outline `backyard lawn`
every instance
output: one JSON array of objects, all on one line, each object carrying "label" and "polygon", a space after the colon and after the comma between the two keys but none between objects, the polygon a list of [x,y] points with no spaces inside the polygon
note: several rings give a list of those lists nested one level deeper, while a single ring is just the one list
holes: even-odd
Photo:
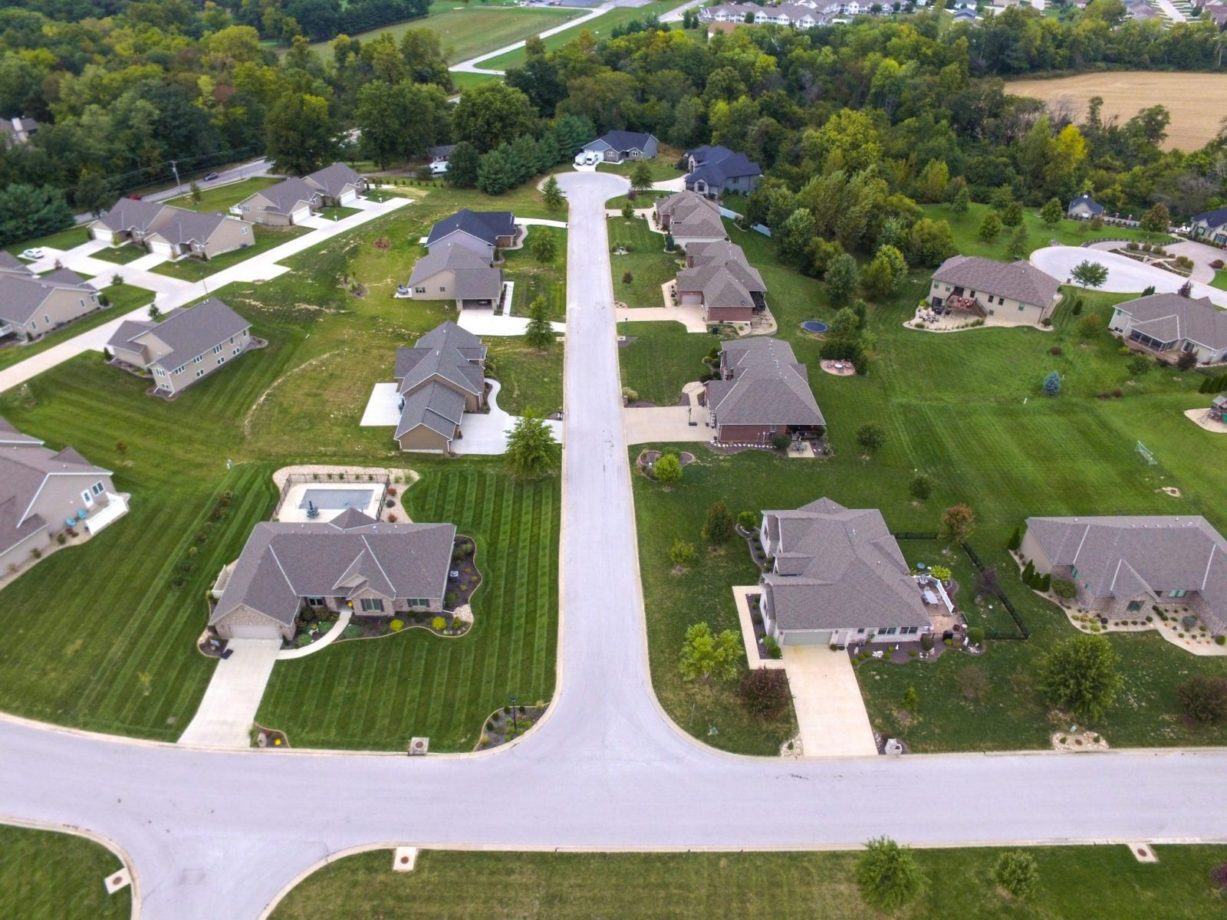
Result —
[{"label": "backyard lawn", "polygon": [[277,247],[293,238],[310,232],[310,228],[296,226],[272,227],[261,225],[255,233],[255,240],[252,245],[218,255],[208,260],[192,258],[183,258],[173,262],[167,261],[156,266],[151,270],[157,273],[189,282],[199,281],[225,269],[229,268],[257,255]]},{"label": "backyard lawn", "polygon": [[89,232],[83,224],[82,226],[74,226],[40,238],[12,244],[6,247],[7,251],[13,254],[18,254],[29,248],[52,248],[62,250],[67,250],[84,243],[90,239]]},{"label": "backyard lawn", "polygon": [[[731,545],[721,554],[706,555],[690,574],[675,576],[667,553],[675,538],[698,542],[706,507],[723,499],[733,511],[793,508],[825,494],[850,507],[877,507],[894,531],[933,532],[945,506],[965,500],[978,516],[971,543],[986,563],[998,567],[1004,585],[1034,634],[1030,641],[995,641],[979,660],[948,654],[936,662],[868,663],[858,671],[872,720],[878,729],[901,736],[916,750],[1043,748],[1053,727],[1031,681],[1037,659],[1056,639],[1074,634],[1061,613],[1024,589],[1003,546],[1027,515],[1203,513],[1219,530],[1227,530],[1218,484],[1227,458],[1227,442],[1189,424],[1180,413],[1206,401],[1197,391],[1200,375],[1155,368],[1135,379],[1103,325],[1119,295],[1068,292],[1051,331],[988,328],[941,336],[902,328],[927,274],[916,271],[901,293],[868,314],[875,345],[867,376],[834,379],[818,370],[818,340],[798,332],[801,319],[832,317],[821,285],[779,266],[763,237],[731,231],[767,280],[769,303],[800,360],[809,364],[812,387],[827,420],[835,457],[810,463],[750,452],[726,458],[698,449],[699,460],[670,491],[636,476],[635,492],[654,684],[665,708],[680,725],[709,743],[734,750],[769,754],[784,737],[779,725],[757,727],[745,720],[730,688],[691,690],[678,677],[677,657],[686,626],[700,619],[722,629],[737,623],[729,585],[754,583],[755,571],[741,546]],[[1227,727],[1198,730],[1183,723],[1177,712],[1174,688],[1191,674],[1224,674],[1224,659],[1195,658],[1151,635],[1111,638],[1122,658],[1127,690],[1097,727],[1113,745],[1227,743]],[[667,398],[696,373],[698,360],[714,342],[711,336],[650,332],[621,350],[625,383],[646,399]],[[887,443],[871,460],[863,459],[853,434],[867,420],[886,430]],[[899,700],[908,686],[916,686],[921,699],[919,717],[905,727],[898,721]],[[972,667],[985,670],[990,689],[975,700],[964,697],[962,672]],[[923,504],[912,501],[907,485],[917,470],[933,478],[934,496]],[[1060,397],[1043,397],[1040,382],[1053,369],[1063,376]],[[933,563],[933,548],[903,544],[905,556]],[[1134,449],[1142,439],[1159,463],[1149,467]],[[1080,328],[1091,314],[1101,318],[1097,333]],[[1166,485],[1181,489],[1178,499],[1159,491]],[[1072,315],[1075,296],[1084,300],[1080,315]]]},{"label": "backyard lawn", "polygon": [[260,176],[246,179],[234,183],[205,188],[201,188],[200,200],[194,203],[189,193],[165,202],[170,205],[201,212],[212,212],[227,213],[230,207],[258,191],[279,183],[282,179],[270,176]]},{"label": "backyard lawn", "polygon": [[1039,867],[1039,886],[1030,901],[1013,901],[991,879],[999,849],[937,849],[913,851],[930,884],[922,899],[899,914],[881,915],[864,904],[853,880],[857,856],[854,852],[573,854],[423,851],[411,873],[393,873],[391,851],[380,850],[339,859],[305,879],[273,910],[273,920],[308,920],[362,916],[410,917],[479,916],[485,917],[632,918],[770,917],[785,920],[859,920],[867,917],[904,916],[918,920],[993,920],[1003,917],[1031,920],[1150,917],[1166,920],[1197,920],[1220,913],[1225,900],[1211,886],[1209,872],[1227,858],[1227,848],[1220,846],[1158,846],[1159,863],[1139,864],[1125,846],[1027,848]]},{"label": "backyard lawn", "polygon": [[[681,265],[681,253],[672,254],[665,251],[665,236],[651,230],[649,221],[637,218],[628,220],[618,216],[609,218],[607,222],[611,251],[620,246],[627,250],[626,254],[612,254],[610,260],[615,299],[630,307],[665,307],[662,285],[673,279]],[[628,272],[631,277],[630,281],[625,280]]]},{"label": "backyard lawn", "polygon": [[131,284],[112,285],[103,290],[110,301],[110,306],[93,312],[59,329],[55,330],[37,341],[27,345],[9,345],[0,349],[0,369],[10,366],[86,331],[116,319],[139,307],[147,305],[153,301],[154,292]]},{"label": "backyard lawn", "polygon": [[90,840],[70,834],[0,825],[0,916],[24,920],[119,920],[132,916],[131,888],[126,888],[113,895],[107,895],[103,882],[107,875],[121,868],[120,860],[104,847]]}]

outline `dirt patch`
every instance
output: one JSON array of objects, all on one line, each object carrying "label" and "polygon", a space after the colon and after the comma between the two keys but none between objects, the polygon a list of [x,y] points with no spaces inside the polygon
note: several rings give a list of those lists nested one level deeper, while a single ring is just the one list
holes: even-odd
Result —
[{"label": "dirt patch", "polygon": [[1179,498],[1182,494],[1179,488],[1172,486],[1166,486],[1158,489],[1156,491],[1175,498]]}]

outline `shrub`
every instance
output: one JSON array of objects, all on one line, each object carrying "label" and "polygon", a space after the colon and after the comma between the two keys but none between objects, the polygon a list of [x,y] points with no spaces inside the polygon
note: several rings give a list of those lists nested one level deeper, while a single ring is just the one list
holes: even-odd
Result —
[{"label": "shrub", "polygon": [[1038,885],[1039,877],[1038,863],[1031,854],[1018,850],[1003,852],[996,861],[993,874],[996,882],[1014,897],[1022,899],[1032,897]]},{"label": "shrub", "polygon": [[1105,637],[1094,635],[1078,635],[1058,642],[1044,655],[1039,664],[1040,686],[1051,704],[1068,710],[1081,719],[1098,719],[1112,705],[1122,684],[1122,679],[1118,671],[1116,652]]},{"label": "shrub", "polygon": [[728,542],[733,533],[734,523],[731,515],[723,502],[716,502],[708,509],[706,521],[702,530],[702,536],[710,545],[721,545]]},{"label": "shrub", "polygon": [[762,642],[769,658],[778,660],[782,657],[782,652],[778,643],[773,636],[766,636]]},{"label": "shrub", "polygon": [[1131,376],[1140,376],[1148,372],[1151,367],[1151,360],[1144,355],[1138,354],[1132,357],[1127,364],[1127,369]]},{"label": "shrub", "polygon": [[972,626],[967,629],[966,634],[969,641],[974,645],[979,646],[983,644],[985,637],[985,630],[979,626]]},{"label": "shrub", "polygon": [[1198,675],[1190,678],[1177,687],[1177,700],[1186,714],[1196,721],[1205,724],[1216,724],[1227,719],[1227,677],[1210,677]]},{"label": "shrub", "polygon": [[1007,548],[1012,551],[1016,551],[1020,548],[1023,536],[1021,527],[1016,527],[1010,539],[1007,544]]},{"label": "shrub", "polygon": [[1076,595],[1077,591],[1075,583],[1069,580],[1057,578],[1051,580],[1051,590],[1059,597],[1066,599],[1073,599]]},{"label": "shrub", "polygon": [[398,632],[402,630],[405,625],[404,621],[398,618],[391,619],[389,626],[392,632]]},{"label": "shrub", "polygon": [[932,483],[930,477],[925,473],[921,472],[914,475],[909,486],[909,491],[913,498],[919,501],[924,501],[928,499],[932,492]]},{"label": "shrub", "polygon": [[1214,640],[1217,645],[1227,645],[1227,635],[1217,635]]},{"label": "shrub", "polygon": [[772,444],[775,449],[782,451],[787,449],[790,445],[792,441],[791,436],[785,433],[776,434],[772,439]]},{"label": "shrub", "polygon": [[883,911],[893,911],[914,900],[922,894],[927,885],[927,881],[910,851],[889,838],[881,837],[867,842],[865,851],[858,860],[856,868],[856,880],[862,896],[870,906]]},{"label": "shrub", "polygon": [[1028,560],[1021,573],[1021,580],[1030,587],[1034,584],[1035,576],[1035,571],[1033,563],[1029,560]]},{"label": "shrub", "polygon": [[671,483],[680,480],[684,474],[678,455],[670,453],[660,457],[653,466],[653,475],[656,480],[663,483]]},{"label": "shrub", "polygon": [[[62,546],[66,544],[67,538],[65,534],[62,532],[57,534],[56,541],[58,545]],[[189,552],[195,551],[195,547],[189,547]]]},{"label": "shrub", "polygon": [[1177,359],[1176,364],[1177,368],[1182,371],[1187,371],[1196,366],[1198,361],[1196,352],[1182,352]]},{"label": "shrub", "polygon": [[925,651],[931,651],[935,644],[935,639],[932,633],[924,633],[920,639],[921,648]]},{"label": "shrub", "polygon": [[622,283],[627,286],[633,282],[633,275],[630,271],[626,271],[622,276]]},{"label": "shrub", "polygon": [[786,707],[790,698],[789,687],[785,671],[781,669],[757,668],[742,675],[738,687],[738,695],[742,702],[753,716],[765,720],[777,717]]},{"label": "shrub", "polygon": [[692,566],[695,562],[697,558],[697,550],[693,543],[679,539],[675,540],[670,549],[670,558],[674,565],[685,568]]},{"label": "shrub", "polygon": [[363,631],[361,626],[354,624],[349,624],[344,630],[342,634],[342,638],[347,639],[354,639],[362,636]]},{"label": "shrub", "polygon": [[445,618],[441,616],[435,616],[431,621],[431,628],[437,632],[441,632],[445,629],[447,624]]},{"label": "shrub", "polygon": [[755,512],[747,510],[739,513],[737,517],[737,523],[743,530],[750,531],[756,530],[759,524],[759,515]]},{"label": "shrub", "polygon": [[1049,350],[1049,354],[1052,356],[1059,356],[1063,355],[1063,349],[1059,346],[1053,345]]}]

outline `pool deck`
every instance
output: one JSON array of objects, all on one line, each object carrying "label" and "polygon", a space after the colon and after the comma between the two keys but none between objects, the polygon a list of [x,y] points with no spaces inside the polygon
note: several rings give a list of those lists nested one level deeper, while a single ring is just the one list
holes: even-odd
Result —
[{"label": "pool deck", "polygon": [[307,506],[309,493],[368,492],[368,500],[361,506],[353,506],[368,516],[377,520],[381,517],[385,489],[382,482],[368,483],[357,482],[353,483],[304,482],[291,485],[276,514],[276,519],[281,522],[324,523],[340,515],[348,506],[329,508],[317,506],[318,516],[309,518]]}]

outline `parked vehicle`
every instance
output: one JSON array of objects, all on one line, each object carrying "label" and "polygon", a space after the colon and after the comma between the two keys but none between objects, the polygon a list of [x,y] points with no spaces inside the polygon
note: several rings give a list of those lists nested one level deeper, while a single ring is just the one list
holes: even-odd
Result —
[{"label": "parked vehicle", "polygon": [[219,173],[215,172],[210,172],[204,176],[202,181],[209,182],[214,181],[220,178]]},{"label": "parked vehicle", "polygon": [[40,248],[30,248],[25,250],[20,254],[21,258],[33,261],[41,260],[44,256],[44,251]]},{"label": "parked vehicle", "polygon": [[448,161],[438,161],[430,163],[430,171],[433,176],[439,176],[445,174],[448,170]]},{"label": "parked vehicle", "polygon": [[587,151],[582,151],[577,154],[574,160],[574,166],[579,167],[587,164]]}]

